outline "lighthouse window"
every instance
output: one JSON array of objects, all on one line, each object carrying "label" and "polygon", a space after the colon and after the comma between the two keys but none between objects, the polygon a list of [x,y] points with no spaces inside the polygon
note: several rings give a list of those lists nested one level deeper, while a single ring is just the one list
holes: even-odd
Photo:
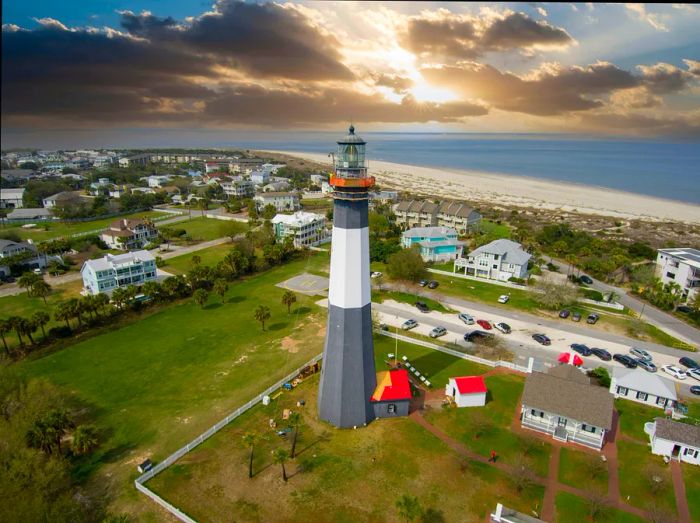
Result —
[{"label": "lighthouse window", "polygon": [[396,411],[396,405],[394,404],[389,404],[388,407],[388,413],[390,414],[394,414]]}]

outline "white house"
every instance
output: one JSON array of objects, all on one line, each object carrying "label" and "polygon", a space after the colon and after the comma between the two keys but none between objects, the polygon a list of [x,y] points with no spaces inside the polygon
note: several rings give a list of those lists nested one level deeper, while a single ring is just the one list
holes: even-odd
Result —
[{"label": "white house", "polygon": [[325,216],[308,212],[298,211],[291,215],[278,214],[271,220],[275,233],[277,239],[283,239],[287,237],[293,238],[294,246],[298,248],[306,246],[318,245],[329,238],[326,226],[326,220]]},{"label": "white house", "polygon": [[568,364],[551,368],[547,373],[533,372],[527,376],[521,402],[521,427],[549,434],[556,440],[564,442],[571,441],[598,450],[602,448],[607,434],[612,428],[614,401],[613,397],[606,389],[590,383],[590,379],[577,368]]},{"label": "white house", "polygon": [[227,197],[245,198],[252,197],[255,191],[255,184],[249,180],[238,179],[230,182],[221,182],[220,185]]},{"label": "white house", "polygon": [[141,248],[153,240],[158,237],[158,231],[151,221],[136,219],[120,219],[112,222],[108,228],[101,233],[100,237],[110,248],[122,250],[130,250],[136,248]]},{"label": "white house", "polygon": [[107,254],[105,257],[93,260],[87,260],[82,267],[81,272],[85,291],[94,295],[101,293],[110,293],[117,288],[133,285],[141,285],[148,281],[154,281],[158,278],[155,259],[152,254],[145,250],[140,250],[117,255]]},{"label": "white house", "polygon": [[523,279],[528,276],[528,265],[531,255],[523,250],[519,243],[506,239],[498,239],[474,250],[465,257],[460,257],[455,260],[453,272],[458,272],[463,270],[465,274],[474,276],[503,281],[507,281],[512,277]]},{"label": "white house", "polygon": [[486,402],[486,396],[488,391],[483,376],[466,376],[462,377],[449,378],[445,391],[446,396],[452,397],[458,407],[484,406]]},{"label": "white house", "polygon": [[654,422],[646,423],[644,429],[650,438],[651,450],[653,454],[662,456],[696,465],[700,465],[700,426],[683,423],[664,418],[656,418]]},{"label": "white house", "polygon": [[161,187],[166,184],[172,177],[168,175],[151,175],[146,178],[148,183],[148,187],[157,188]]},{"label": "white house", "polygon": [[5,209],[18,209],[23,207],[23,196],[25,189],[23,188],[0,188],[0,208]]},{"label": "white house", "polygon": [[269,183],[270,177],[270,173],[267,171],[262,170],[258,171],[252,171],[250,174],[250,180],[256,185],[265,185]]},{"label": "white house", "polygon": [[256,195],[254,199],[259,210],[261,210],[268,205],[273,205],[278,212],[291,211],[297,211],[300,207],[299,200],[297,195],[289,192],[268,192]]},{"label": "white house", "polygon": [[610,391],[616,398],[621,397],[630,400],[664,409],[673,409],[678,399],[674,383],[670,380],[666,379],[638,368],[634,369],[615,367],[611,378]]},{"label": "white house", "polygon": [[657,274],[664,284],[675,283],[680,286],[682,295],[684,301],[693,299],[697,294],[700,287],[700,250],[692,248],[675,248],[673,249],[659,249],[656,262],[657,270]]},{"label": "white house", "polygon": [[329,180],[328,179],[327,175],[321,174],[311,174],[310,176],[310,180],[311,184],[316,185],[320,187],[323,182],[327,182]]}]

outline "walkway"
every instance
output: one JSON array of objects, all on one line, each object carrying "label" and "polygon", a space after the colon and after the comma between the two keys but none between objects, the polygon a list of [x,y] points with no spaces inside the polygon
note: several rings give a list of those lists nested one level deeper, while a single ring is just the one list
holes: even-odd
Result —
[{"label": "walkway", "polygon": [[691,523],[691,518],[687,500],[687,496],[680,463],[674,460],[670,463],[676,502],[677,511],[679,519],[679,523]]}]

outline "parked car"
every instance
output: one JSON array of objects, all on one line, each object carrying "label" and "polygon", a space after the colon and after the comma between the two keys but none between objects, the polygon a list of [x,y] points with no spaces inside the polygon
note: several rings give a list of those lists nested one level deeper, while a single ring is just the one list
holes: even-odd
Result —
[{"label": "parked car", "polygon": [[685,313],[690,313],[693,311],[692,307],[685,305],[680,305],[676,307],[676,311],[678,312]]},{"label": "parked car", "polygon": [[384,323],[380,323],[379,325],[379,329],[382,331],[389,331],[389,327],[388,325]]},{"label": "parked car", "polygon": [[600,317],[599,315],[595,313],[592,313],[588,315],[587,320],[586,320],[588,324],[594,324],[598,321]]},{"label": "parked car", "polygon": [[625,354],[618,354],[613,355],[613,359],[628,368],[637,368],[637,361],[632,357]]},{"label": "parked car", "polygon": [[473,325],[475,322],[474,318],[470,315],[466,313],[461,313],[457,316],[461,321],[467,325]]},{"label": "parked car", "polygon": [[700,386],[695,386],[695,385],[690,387],[690,392],[695,395],[700,395]]},{"label": "parked car", "polygon": [[504,304],[508,302],[510,297],[508,296],[510,295],[502,295],[498,298],[498,302]]},{"label": "parked car", "polygon": [[486,320],[479,319],[476,322],[478,325],[487,330],[491,330],[492,328],[492,326],[490,322]]},{"label": "parked car", "polygon": [[685,371],[678,367],[673,365],[662,365],[662,370],[668,374],[680,380],[684,380],[688,377]]},{"label": "parked car", "polygon": [[652,361],[652,356],[646,351],[640,348],[634,347],[630,348],[630,353],[634,356],[640,359],[642,359],[648,361]]},{"label": "parked car", "polygon": [[583,275],[580,277],[580,281],[588,285],[589,285],[593,284],[593,280],[588,276],[587,275]]},{"label": "parked car", "polygon": [[700,364],[699,364],[694,360],[688,357],[683,357],[679,359],[679,363],[683,366],[692,369],[700,369]]},{"label": "parked car", "polygon": [[414,319],[408,319],[402,324],[401,328],[404,330],[409,330],[414,328],[418,326],[418,322]]},{"label": "parked car", "polygon": [[599,358],[604,361],[610,361],[612,358],[612,356],[607,350],[599,348],[591,348],[591,353]]},{"label": "parked car", "polygon": [[428,280],[424,279],[421,279],[418,284],[420,285],[418,286],[424,287],[429,284]]},{"label": "parked car", "polygon": [[378,271],[374,271],[370,273],[371,278],[377,278],[382,276],[383,274],[383,273]]},{"label": "parked car", "polygon": [[427,313],[431,310],[430,309],[425,302],[418,301],[415,303],[416,309],[417,307],[419,311],[423,313]]},{"label": "parked car", "polygon": [[439,286],[439,282],[433,280],[428,283],[428,288],[433,289],[437,288]]},{"label": "parked car", "polygon": [[560,318],[565,319],[569,317],[571,313],[570,311],[565,309],[565,310],[560,311],[559,316]]},{"label": "parked car", "polygon": [[574,312],[571,317],[572,321],[579,322],[581,319],[581,314],[577,312]]},{"label": "parked car", "polygon": [[693,378],[696,380],[700,381],[700,370],[696,369],[689,369],[686,373],[688,376]]},{"label": "parked car", "polygon": [[436,326],[430,331],[429,336],[432,338],[436,338],[447,334],[447,329],[441,326]]},{"label": "parked car", "polygon": [[464,335],[464,340],[470,342],[477,343],[481,341],[485,341],[494,337],[493,333],[491,333],[479,330],[474,330]]},{"label": "parked car", "polygon": [[546,335],[541,333],[537,333],[537,334],[532,335],[532,338],[539,343],[543,345],[547,346],[551,345],[551,341]]},{"label": "parked car", "polygon": [[649,372],[657,372],[657,368],[654,363],[649,360],[648,360],[641,358],[636,358],[636,361],[639,367]]},{"label": "parked car", "polygon": [[570,348],[576,352],[584,356],[589,356],[592,352],[590,348],[584,344],[576,343],[570,344]]},{"label": "parked car", "polygon": [[512,329],[509,325],[503,322],[499,322],[494,325],[496,329],[500,331],[505,334],[510,334]]}]

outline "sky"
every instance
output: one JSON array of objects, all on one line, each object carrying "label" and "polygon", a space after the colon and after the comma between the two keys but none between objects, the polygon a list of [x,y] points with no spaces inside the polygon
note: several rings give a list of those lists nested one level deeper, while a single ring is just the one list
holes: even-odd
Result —
[{"label": "sky", "polygon": [[631,4],[299,2],[274,3],[221,0],[213,4],[196,0],[2,1],[2,142],[12,135],[31,132],[34,137],[70,131],[118,133],[120,129],[207,130],[331,130],[352,121],[370,131],[535,132],[698,139],[700,132],[700,6],[680,4]]}]

